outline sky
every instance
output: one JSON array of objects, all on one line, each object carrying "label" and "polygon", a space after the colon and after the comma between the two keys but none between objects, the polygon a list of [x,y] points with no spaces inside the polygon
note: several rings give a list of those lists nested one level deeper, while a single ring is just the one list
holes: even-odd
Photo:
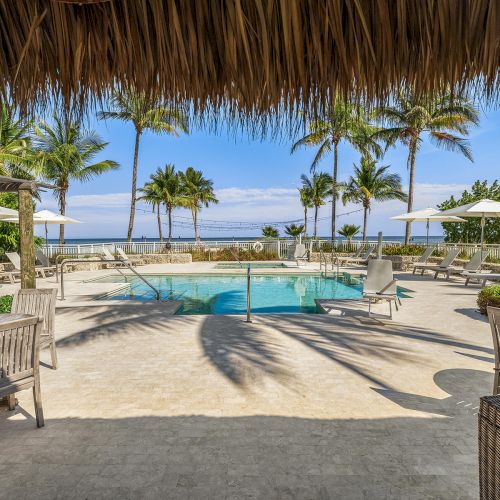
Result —
[{"label": "sky", "polygon": [[[202,171],[206,177],[212,180],[220,204],[201,210],[200,219],[268,223],[300,219],[304,214],[297,195],[301,174],[308,174],[315,152],[314,148],[305,148],[291,155],[289,150],[294,140],[254,140],[246,134],[221,129],[217,134],[201,129],[192,129],[189,134],[176,137],[145,132],[141,140],[138,169],[138,187],[142,186],[156,169],[170,162],[180,171],[190,166]],[[85,126],[96,131],[109,144],[97,159],[113,159],[121,165],[119,170],[107,173],[85,184],[73,182],[68,193],[66,214],[79,220],[82,224],[66,226],[66,238],[123,238],[127,234],[134,139],[133,125],[117,121],[98,121],[91,116]],[[437,149],[426,140],[416,159],[416,185],[414,203],[414,210],[436,205],[451,195],[458,196],[477,179],[492,181],[499,178],[499,171],[500,111],[484,111],[479,126],[472,130],[469,136],[474,160],[473,164],[459,154]],[[376,235],[380,230],[387,236],[400,236],[404,234],[404,223],[390,220],[392,216],[406,212],[405,202],[392,201],[381,203],[374,203],[368,221],[368,235]],[[156,218],[149,207],[139,201],[133,237],[158,237]],[[406,190],[409,176],[406,166],[407,149],[401,144],[387,152],[380,164],[391,166],[391,171],[401,175]],[[359,163],[359,155],[344,143],[340,146],[339,161],[339,181],[347,180],[355,163]],[[210,231],[202,228],[201,237],[233,237],[258,236],[261,231]],[[337,228],[346,223],[362,225],[362,211],[338,217]],[[36,208],[57,211],[57,203],[50,193],[45,193]],[[193,237],[193,228],[184,224],[173,229],[174,237]],[[333,158],[328,155],[317,168],[331,173]],[[329,220],[321,220],[318,227],[319,235],[329,236]],[[173,220],[187,221],[190,213],[183,209],[176,209]],[[413,223],[412,235],[425,235],[425,223]],[[358,210],[359,206],[350,205],[344,206],[339,201],[337,210],[339,214]],[[430,235],[441,235],[441,224],[431,224]],[[320,209],[319,217],[328,217],[332,206],[328,204]],[[57,237],[58,226],[49,227],[49,238]],[[38,227],[37,232],[42,236],[43,229]],[[164,215],[164,233],[167,220]]]}]

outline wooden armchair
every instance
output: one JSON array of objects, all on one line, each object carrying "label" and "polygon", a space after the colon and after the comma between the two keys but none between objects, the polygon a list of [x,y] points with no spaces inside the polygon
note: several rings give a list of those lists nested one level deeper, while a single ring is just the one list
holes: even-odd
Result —
[{"label": "wooden armchair", "polygon": [[487,310],[492,333],[495,361],[494,374],[493,395],[497,395],[500,394],[500,308],[488,307]]},{"label": "wooden armchair", "polygon": [[55,309],[57,293],[57,289],[21,289],[14,295],[11,312],[14,314],[25,314],[42,317],[44,321],[40,339],[40,347],[43,348],[49,345],[51,352],[52,369],[57,369],[57,355],[55,343],[54,329],[55,317]]},{"label": "wooden armchair", "polygon": [[10,410],[15,409],[15,393],[32,387],[37,424],[38,428],[44,426],[44,420],[41,399],[39,369],[40,336],[42,329],[43,319],[35,316],[28,316],[23,318],[5,322],[0,324],[0,398],[8,397]]}]

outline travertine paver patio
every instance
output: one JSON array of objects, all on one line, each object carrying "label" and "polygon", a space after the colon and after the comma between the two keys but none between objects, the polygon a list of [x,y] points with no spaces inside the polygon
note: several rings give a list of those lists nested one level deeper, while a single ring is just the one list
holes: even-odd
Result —
[{"label": "travertine paver patio", "polygon": [[42,390],[46,427],[36,430],[30,391],[18,393],[20,403],[15,415],[0,408],[0,497],[5,498],[321,498],[477,498],[477,398],[492,391],[492,351],[487,321],[474,311],[477,289],[466,288],[457,281],[450,283],[403,274],[401,283],[414,291],[392,323],[364,316],[296,315],[259,316],[251,325],[234,316],[169,316],[160,305],[122,305],[66,303],[57,313],[59,370],[42,369]]}]

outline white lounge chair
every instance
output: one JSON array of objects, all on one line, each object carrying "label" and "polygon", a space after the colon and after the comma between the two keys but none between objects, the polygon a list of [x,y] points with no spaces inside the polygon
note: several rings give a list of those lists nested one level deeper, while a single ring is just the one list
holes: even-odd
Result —
[{"label": "white lounge chair", "polygon": [[[15,269],[16,274],[20,273],[21,269],[21,262],[19,254],[16,252],[6,252],[5,254],[9,260],[13,265]],[[37,276],[42,278],[46,278],[46,272],[53,274],[55,273],[55,267],[35,266],[35,271]]]},{"label": "white lounge chair", "polygon": [[389,302],[390,317],[392,320],[392,302],[394,302],[398,311],[398,301],[400,305],[401,302],[397,295],[397,281],[393,276],[392,262],[387,260],[372,259],[368,261],[366,278],[363,285],[363,297],[368,299],[369,307],[369,317],[371,314],[371,304],[380,300],[384,300]]},{"label": "white lounge chair", "polygon": [[431,264],[416,264],[414,267],[414,274],[416,270],[421,270],[421,275],[423,275],[425,271],[429,270],[435,273],[438,271],[442,271],[448,269],[461,251],[458,249],[451,249],[444,258],[439,265]]},{"label": "white lounge chair", "polygon": [[484,288],[488,281],[500,281],[500,273],[482,272],[473,272],[466,271],[462,272],[462,276],[466,278],[465,283],[467,287],[471,280],[474,280],[481,284]]},{"label": "white lounge chair", "polygon": [[120,260],[130,266],[136,266],[136,264],[131,261],[130,260],[128,256],[122,248],[117,247],[116,250],[118,254]]},{"label": "white lounge chair", "polygon": [[49,259],[43,252],[39,247],[35,251],[36,259],[44,269],[50,270],[52,272],[56,272],[56,266],[51,264]]},{"label": "white lounge chair", "polygon": [[124,261],[120,259],[116,259],[106,247],[102,247],[102,251],[105,261],[109,263],[109,265],[124,267],[127,265]]},{"label": "white lounge chair", "polygon": [[434,278],[437,278],[440,273],[446,274],[446,279],[449,279],[451,275],[456,274],[460,275],[464,272],[474,273],[479,271],[484,261],[487,257],[489,253],[489,250],[478,250],[465,265],[464,267],[449,266],[448,268],[436,270]]},{"label": "white lounge chair", "polygon": [[290,246],[288,251],[287,260],[291,260],[296,262],[298,267],[300,262],[306,262],[308,259],[308,252],[305,244],[296,244]]},{"label": "white lounge chair", "polygon": [[366,250],[364,254],[360,257],[355,255],[353,256],[340,256],[336,258],[335,263],[338,264],[346,264],[350,263],[359,264],[368,264],[370,255],[374,252],[375,245],[370,245]]},{"label": "white lounge chair", "polygon": [[419,257],[418,261],[416,261],[413,265],[413,274],[415,274],[416,269],[415,265],[416,267],[419,264],[426,264],[430,256],[431,256],[435,249],[435,247],[427,247],[423,254]]}]

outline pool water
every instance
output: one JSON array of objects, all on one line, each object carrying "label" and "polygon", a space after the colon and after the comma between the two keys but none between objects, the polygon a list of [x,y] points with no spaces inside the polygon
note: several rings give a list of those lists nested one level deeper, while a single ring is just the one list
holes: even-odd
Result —
[{"label": "pool water", "polygon": [[[318,275],[262,275],[251,277],[251,313],[318,313],[314,298],[324,298],[359,299],[362,295],[362,284],[358,279],[351,283]],[[185,304],[178,314],[246,314],[246,275],[148,275],[147,279],[160,291],[162,300],[181,300]],[[130,285],[112,294],[100,297],[105,299],[130,300],[154,300],[155,296],[152,290],[136,277],[126,277]],[[123,282],[125,278],[118,276],[109,276],[97,280],[103,282]]]},{"label": "pool water", "polygon": [[251,269],[268,269],[283,268],[287,268],[286,264],[278,262],[276,263],[271,262],[267,263],[243,262],[241,264],[237,262],[225,262],[216,264],[215,269],[247,269],[249,265]]}]

